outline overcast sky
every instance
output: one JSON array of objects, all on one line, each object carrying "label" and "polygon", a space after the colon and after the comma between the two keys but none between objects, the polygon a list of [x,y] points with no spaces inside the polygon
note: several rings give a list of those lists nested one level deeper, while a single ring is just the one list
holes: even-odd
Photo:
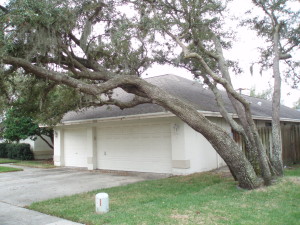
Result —
[{"label": "overcast sky", "polygon": [[[244,27],[239,29],[237,33],[237,39],[233,46],[231,50],[224,53],[227,58],[238,60],[240,66],[244,72],[238,75],[232,75],[232,79],[233,83],[235,89],[241,88],[248,89],[255,88],[259,92],[267,89],[273,84],[272,73],[270,72],[263,72],[261,76],[259,70],[260,70],[258,65],[254,66],[254,71],[252,76],[250,72],[250,67],[254,61],[255,61],[259,58],[258,45],[264,45],[263,41],[258,39],[255,32],[248,29]],[[185,77],[192,80],[192,75],[183,69],[173,68],[170,66],[164,66],[156,65],[146,71],[144,77],[148,77],[155,76],[163,74],[174,74]],[[294,102],[296,102],[300,97],[300,89],[293,89],[287,84],[283,80],[282,85],[282,104],[287,105],[285,106],[293,107]],[[235,15],[239,17],[243,17],[246,11],[252,7],[251,0],[234,0],[231,4],[231,10],[233,10]],[[244,91],[243,94],[249,94],[249,91]],[[232,26],[234,30],[234,24],[229,26]],[[299,3],[296,7],[300,7]]]}]

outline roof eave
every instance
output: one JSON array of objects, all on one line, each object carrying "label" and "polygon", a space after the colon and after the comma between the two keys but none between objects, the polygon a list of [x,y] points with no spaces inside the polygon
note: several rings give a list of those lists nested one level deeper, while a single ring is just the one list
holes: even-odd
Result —
[{"label": "roof eave", "polygon": [[[121,121],[145,119],[162,118],[171,117],[175,117],[174,113],[168,112],[158,112],[156,113],[150,113],[134,115],[122,116],[112,117],[100,118],[96,118],[80,120],[69,121],[61,122],[63,123],[57,125],[57,127],[62,126],[69,125],[97,123],[98,122],[104,122]],[[220,118],[223,116],[218,112],[200,111],[204,116],[209,117],[216,117]],[[300,119],[283,118],[279,119],[283,122],[293,122],[300,123]],[[271,117],[257,116],[253,116],[253,119],[258,120],[264,120],[271,121],[272,119]],[[237,114],[231,114],[233,113],[229,114],[234,118],[238,118]]]}]

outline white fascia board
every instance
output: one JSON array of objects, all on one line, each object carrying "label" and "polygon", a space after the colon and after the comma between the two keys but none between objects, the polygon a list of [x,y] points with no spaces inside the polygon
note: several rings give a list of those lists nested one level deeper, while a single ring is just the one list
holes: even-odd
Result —
[{"label": "white fascia board", "polygon": [[[205,116],[212,117],[222,117],[222,115],[218,112],[202,112]],[[255,120],[261,120],[272,121],[272,117],[259,116],[255,116],[255,115],[251,117]],[[300,119],[283,118],[280,118],[280,121],[283,122],[291,122],[300,123]],[[237,114],[229,113],[229,114],[232,118],[237,119],[239,118]]]},{"label": "white fascia board", "polygon": [[[291,122],[300,123],[300,119],[283,118],[282,118],[280,118],[280,121],[283,122]],[[254,116],[253,115],[253,119],[256,120],[263,120],[272,121],[272,117],[255,116]]]},{"label": "white fascia board", "polygon": [[136,120],[143,119],[158,118],[171,117],[175,117],[175,115],[170,112],[157,112],[159,113],[154,113],[142,114],[134,115],[122,116],[103,118],[97,118],[81,120],[71,121],[67,121],[62,123],[56,126],[68,125],[83,124],[87,124],[100,122],[104,121],[106,122],[115,121]]},{"label": "white fascia board", "polygon": [[[100,122],[120,121],[131,120],[149,119],[154,118],[158,118],[175,117],[174,113],[168,112],[158,112],[156,113],[150,113],[134,115],[122,116],[103,118],[97,118],[81,120],[71,121],[67,121],[57,125],[56,127],[68,125],[84,124],[88,124]],[[201,111],[198,111],[204,115],[204,116],[209,117],[216,117],[221,118],[222,116],[219,112]],[[281,118],[282,123],[283,122],[293,122],[300,123],[300,119]],[[255,116],[253,116],[253,119],[258,120],[264,120],[271,121],[272,119],[271,117]],[[229,113],[232,117],[237,119],[238,118],[237,114],[235,114]]]}]

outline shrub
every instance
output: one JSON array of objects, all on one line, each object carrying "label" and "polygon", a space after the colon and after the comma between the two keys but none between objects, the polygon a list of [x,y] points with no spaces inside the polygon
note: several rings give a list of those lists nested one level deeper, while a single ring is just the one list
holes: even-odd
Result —
[{"label": "shrub", "polygon": [[8,158],[8,152],[7,147],[8,143],[0,143],[0,158]]},{"label": "shrub", "polygon": [[21,144],[8,144],[7,147],[7,152],[8,158],[14,159],[25,160],[29,160],[34,159],[34,156],[31,150],[30,149],[30,145],[28,144],[23,143]]}]

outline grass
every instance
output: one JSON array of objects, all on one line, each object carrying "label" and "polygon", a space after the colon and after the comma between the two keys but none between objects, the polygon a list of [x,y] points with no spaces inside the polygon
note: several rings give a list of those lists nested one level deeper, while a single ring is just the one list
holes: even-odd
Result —
[{"label": "grass", "polygon": [[0,164],[10,163],[14,163],[20,161],[18,160],[11,159],[5,158],[0,158]]},{"label": "grass", "polygon": [[289,168],[285,169],[284,174],[286,176],[296,176],[300,177],[300,164],[298,164],[291,167],[287,167]]},{"label": "grass", "polygon": [[15,165],[19,166],[23,166],[37,168],[52,168],[56,167],[54,166],[52,161],[42,160],[19,160],[3,158],[0,158],[0,164],[9,163],[13,163]]},{"label": "grass", "polygon": [[21,171],[24,169],[16,168],[8,167],[0,166],[0,173],[10,172]]},{"label": "grass", "polygon": [[[187,176],[178,176],[159,180],[142,182],[114,188],[104,189],[86,193],[34,203],[29,208],[34,210],[90,225],[115,224],[128,224],[132,225],[137,224],[192,224],[270,224],[274,225],[278,224],[299,224],[300,218],[300,167],[290,170],[286,172],[287,177],[282,178],[274,185],[270,187],[249,191],[238,189],[235,182],[231,178],[222,176],[222,174],[210,173],[200,173]],[[94,199],[95,194],[100,192],[105,192],[109,194],[110,198],[110,213],[99,215],[95,213]]]},{"label": "grass", "polygon": [[15,163],[14,164],[14,165],[30,167],[37,168],[52,168],[56,167],[54,166],[52,161],[38,160],[32,160],[28,161],[19,161]]}]

